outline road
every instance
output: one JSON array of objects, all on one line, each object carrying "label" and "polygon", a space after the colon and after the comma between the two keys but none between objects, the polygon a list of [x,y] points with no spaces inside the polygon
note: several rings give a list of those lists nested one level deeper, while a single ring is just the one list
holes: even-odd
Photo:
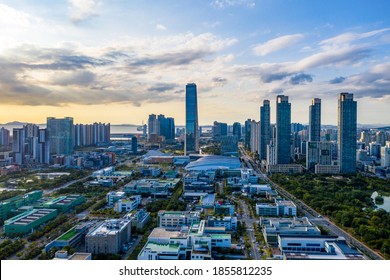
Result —
[{"label": "road", "polygon": [[75,183],[83,180],[89,177],[90,176],[86,176],[84,177],[79,179],[73,180],[62,185],[56,188],[48,190],[44,190],[43,193],[44,195],[48,195],[56,191],[67,187]]},{"label": "road", "polygon": [[272,181],[259,169],[257,165],[253,160],[246,152],[244,148],[241,146],[239,147],[242,157],[243,161],[247,163],[254,171],[255,175],[259,176],[262,180],[268,183],[272,187],[277,190],[280,195],[292,201],[296,204],[298,210],[305,216],[314,224],[322,227],[330,232],[334,234],[345,238],[347,242],[354,246],[370,258],[376,260],[383,260],[384,258],[376,252],[364,244],[342,229],[335,224],[326,217],[322,217],[319,213],[299,199]]},{"label": "road", "polygon": [[243,212],[241,218],[241,222],[245,222],[246,228],[248,235],[249,241],[251,245],[251,257],[254,259],[259,260],[261,259],[261,255],[259,247],[255,242],[256,242],[256,238],[254,232],[253,223],[258,223],[258,220],[251,217],[250,212],[248,206],[245,201],[240,199],[238,201],[242,207]]}]

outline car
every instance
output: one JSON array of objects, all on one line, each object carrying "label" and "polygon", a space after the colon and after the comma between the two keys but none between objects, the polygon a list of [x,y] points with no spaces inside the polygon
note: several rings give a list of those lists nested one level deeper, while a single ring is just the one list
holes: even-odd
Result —
[{"label": "car", "polygon": [[318,218],[322,218],[322,215],[318,215]]}]

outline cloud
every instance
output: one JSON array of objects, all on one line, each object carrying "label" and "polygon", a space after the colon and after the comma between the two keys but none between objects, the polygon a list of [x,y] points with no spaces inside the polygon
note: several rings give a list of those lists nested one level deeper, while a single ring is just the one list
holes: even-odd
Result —
[{"label": "cloud", "polygon": [[167,30],[166,26],[165,26],[161,24],[157,24],[156,27],[157,31],[158,30],[164,31]]},{"label": "cloud", "polygon": [[303,84],[310,83],[313,81],[313,76],[308,74],[301,73],[296,75],[295,75],[290,78],[290,84],[295,85],[299,85]]},{"label": "cloud", "polygon": [[368,38],[390,31],[390,28],[383,28],[385,29],[374,30],[369,32],[361,33],[354,33],[350,32],[344,33],[334,37],[321,41],[319,44],[323,46],[323,47],[344,45],[349,43],[355,41]]},{"label": "cloud", "polygon": [[210,3],[214,8],[223,9],[229,7],[239,6],[243,6],[251,8],[254,8],[256,4],[255,1],[251,0],[214,0]]},{"label": "cloud", "polygon": [[70,10],[71,14],[71,18],[72,22],[76,24],[89,19],[93,17],[98,15],[97,10],[98,6],[102,3],[98,0],[68,0]]},{"label": "cloud", "polygon": [[346,79],[346,77],[345,77],[339,76],[341,77],[336,77],[328,82],[330,83],[328,84],[338,84],[343,83]]},{"label": "cloud", "polygon": [[96,74],[90,71],[77,71],[75,72],[73,71],[69,73],[59,73],[51,78],[51,81],[56,85],[66,86],[73,85],[77,85],[86,86],[90,85],[94,82],[96,78]]},{"label": "cloud", "polygon": [[214,77],[212,80],[212,85],[218,87],[222,87],[227,84],[227,80],[226,78],[218,77]]},{"label": "cloud", "polygon": [[302,34],[294,34],[290,35],[287,35],[276,38],[268,41],[262,44],[256,45],[253,49],[254,53],[259,56],[264,56],[270,53],[289,47],[295,44],[299,41],[304,37]]},{"label": "cloud", "polygon": [[170,91],[178,87],[179,87],[179,85],[170,83],[158,83],[153,86],[148,88],[147,90],[150,92],[163,92]]}]

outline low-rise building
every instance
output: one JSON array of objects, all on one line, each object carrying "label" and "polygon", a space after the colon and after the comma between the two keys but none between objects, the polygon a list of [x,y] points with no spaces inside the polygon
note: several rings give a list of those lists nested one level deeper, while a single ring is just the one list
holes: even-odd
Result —
[{"label": "low-rise building", "polygon": [[79,224],[69,230],[57,238],[53,241],[49,243],[45,246],[45,251],[48,252],[51,248],[55,247],[59,249],[61,249],[68,246],[76,248],[84,239],[87,233],[89,228],[87,224]]},{"label": "low-rise building", "polygon": [[185,184],[184,189],[185,192],[202,192],[213,193],[215,192],[215,188],[214,184],[210,184],[206,182],[193,182],[191,183]]},{"label": "low-rise building", "polygon": [[190,226],[195,222],[199,222],[200,220],[200,212],[196,211],[172,211],[160,210],[158,213],[158,223],[159,227],[168,228],[175,228],[183,226]]},{"label": "low-rise building", "polygon": [[262,227],[262,231],[265,241],[271,246],[278,246],[278,235],[284,236],[286,235],[299,237],[318,236],[322,234],[318,227],[314,225],[309,221],[307,217],[299,218],[296,217],[292,218],[260,218],[260,224]]},{"label": "low-rise building", "polygon": [[133,181],[125,185],[123,190],[127,194],[149,194],[156,198],[159,197],[159,198],[163,198],[168,196],[168,191],[169,183],[162,181],[155,180],[141,179],[142,180]]},{"label": "low-rise building", "polygon": [[340,173],[340,166],[336,165],[324,165],[316,164],[315,167],[315,174],[335,174]]},{"label": "low-rise building", "polygon": [[227,230],[229,231],[233,231],[237,230],[237,221],[238,223],[237,217],[232,216],[218,217],[213,216],[209,216],[207,220],[207,226],[210,227],[223,227]]},{"label": "low-rise building", "polygon": [[135,195],[128,198],[124,198],[120,199],[115,203],[114,208],[115,211],[120,213],[123,212],[129,212],[138,208],[138,207],[141,202],[141,195]]},{"label": "low-rise building", "polygon": [[144,227],[150,219],[150,212],[146,212],[144,209],[140,209],[138,210],[134,210],[124,216],[124,219],[128,219],[131,220],[132,226],[136,227],[138,229],[143,229]]},{"label": "low-rise building", "polygon": [[88,233],[85,238],[86,248],[86,252],[94,254],[115,254],[119,253],[122,249],[124,243],[129,241],[131,237],[131,221],[127,219],[111,219],[103,222],[96,228]]},{"label": "low-rise building", "polygon": [[85,202],[85,200],[84,196],[78,195],[70,195],[68,196],[62,196],[54,199],[43,204],[44,208],[57,209],[60,213],[64,213],[75,208],[76,206],[81,204]]},{"label": "low-rise building", "polygon": [[257,184],[246,184],[248,185],[244,185],[243,190],[245,190],[247,193],[252,194],[261,195],[266,196],[267,192],[271,191],[272,190],[270,186],[267,184],[261,184],[263,185]]},{"label": "low-rise building", "polygon": [[114,206],[117,201],[125,197],[125,192],[117,191],[112,191],[108,193],[107,192],[106,199],[108,206]]},{"label": "low-rise building", "polygon": [[43,224],[53,219],[57,216],[57,209],[33,209],[33,210],[25,212],[5,221],[4,224],[4,231],[7,236],[19,235],[23,235],[31,232]]},{"label": "low-rise building", "polygon": [[296,206],[292,201],[286,200],[275,200],[275,202],[273,203],[257,203],[256,206],[256,214],[260,216],[296,216],[297,214],[297,210]]},{"label": "low-rise building", "polygon": [[19,208],[32,204],[36,202],[40,199],[42,198],[42,193],[43,192],[41,190],[33,191],[22,195],[18,195],[2,201],[0,203],[0,221],[3,221],[7,219],[12,216],[12,212],[16,211]]}]

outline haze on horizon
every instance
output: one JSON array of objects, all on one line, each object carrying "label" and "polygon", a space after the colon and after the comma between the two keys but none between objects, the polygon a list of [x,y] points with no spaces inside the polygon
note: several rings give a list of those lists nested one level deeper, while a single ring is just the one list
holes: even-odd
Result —
[{"label": "haze on horizon", "polygon": [[189,82],[196,82],[198,90],[199,119],[201,124],[210,124],[216,120],[231,124],[236,121],[243,123],[247,118],[259,120],[259,108],[265,98],[271,101],[271,122],[275,121],[275,101],[278,94],[287,94],[292,105],[292,122],[308,123],[308,108],[313,97],[322,98],[322,124],[337,124],[337,97],[340,92],[352,92],[358,103],[358,123],[390,124],[390,20],[388,16],[390,1],[281,1],[226,0],[182,1],[154,1],[152,6],[144,1],[73,0],[65,1],[20,1],[3,0],[0,4],[0,22],[3,30],[0,39],[0,123],[19,121],[45,123],[48,116],[58,117],[71,116],[78,123],[100,122],[141,124],[152,113],[174,117],[177,124],[184,124],[185,85]]}]

